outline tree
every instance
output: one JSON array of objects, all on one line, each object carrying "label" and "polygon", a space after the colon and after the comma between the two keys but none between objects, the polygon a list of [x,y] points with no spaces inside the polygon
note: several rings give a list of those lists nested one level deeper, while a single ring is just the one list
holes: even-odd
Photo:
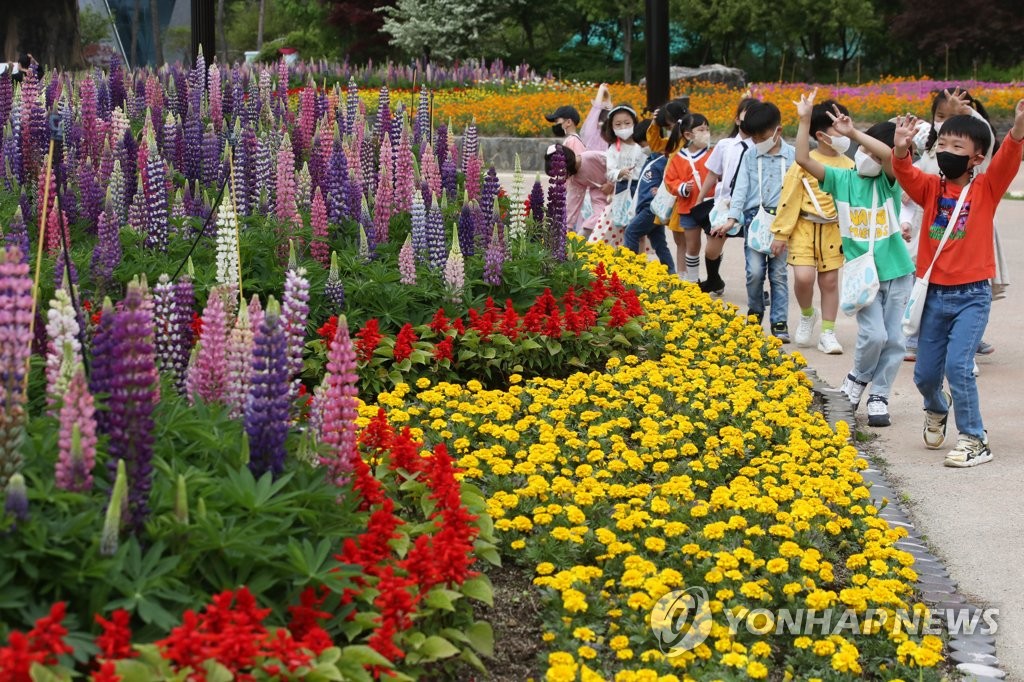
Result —
[{"label": "tree", "polygon": [[948,49],[958,64],[964,65],[974,60],[1003,66],[1017,64],[1024,58],[1024,45],[1020,38],[1024,31],[1024,15],[1020,12],[1020,0],[931,0],[925,4],[904,0],[902,12],[892,22],[892,36],[897,39],[907,41],[923,55],[926,64],[938,65]]},{"label": "tree", "polygon": [[633,30],[637,19],[644,16],[644,0],[577,0],[577,6],[589,21],[600,21],[613,20],[617,22],[621,31],[621,43],[620,47],[624,57],[624,82],[631,83],[632,66]]},{"label": "tree", "polygon": [[30,53],[46,67],[80,68],[83,64],[80,46],[78,0],[37,0],[33,2],[0,2],[0,27],[4,27],[4,53],[10,55],[26,52]]},{"label": "tree", "polygon": [[328,22],[340,32],[344,40],[344,50],[354,62],[364,62],[369,59],[385,58],[389,53],[389,38],[382,30],[385,18],[380,9],[394,4],[394,0],[324,0],[328,11]]},{"label": "tree", "polygon": [[492,10],[493,4],[484,0],[399,0],[394,7],[386,7],[381,10],[385,17],[382,31],[392,34],[395,44],[411,55],[447,60],[463,57],[479,55],[483,37],[490,31],[496,16]]}]

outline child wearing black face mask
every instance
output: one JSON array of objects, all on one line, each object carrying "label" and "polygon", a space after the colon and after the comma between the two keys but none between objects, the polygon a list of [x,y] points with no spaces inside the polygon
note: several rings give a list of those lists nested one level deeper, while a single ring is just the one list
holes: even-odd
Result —
[{"label": "child wearing black face mask", "polygon": [[[996,208],[1019,169],[1024,147],[1024,99],[1016,104],[1014,124],[985,173],[975,176],[974,171],[983,161],[991,140],[989,126],[968,115],[956,115],[944,122],[935,144],[936,158],[942,177],[926,174],[913,166],[909,148],[916,131],[916,120],[913,116],[898,119],[893,156],[894,174],[906,193],[924,209],[924,219],[917,257],[917,277],[922,277],[934,260],[920,325],[914,381],[923,397],[926,417],[923,435],[927,447],[938,450],[944,442],[949,407],[954,406],[959,437],[956,447],[946,455],[945,466],[970,467],[990,461],[992,456],[980,411],[976,380],[972,371],[974,355],[988,321],[992,299],[991,278],[996,274],[992,224]],[[956,222],[950,228],[949,221],[961,194],[965,193]],[[951,395],[943,391],[943,380],[948,379]],[[948,237],[940,251],[939,245],[948,231]]]}]

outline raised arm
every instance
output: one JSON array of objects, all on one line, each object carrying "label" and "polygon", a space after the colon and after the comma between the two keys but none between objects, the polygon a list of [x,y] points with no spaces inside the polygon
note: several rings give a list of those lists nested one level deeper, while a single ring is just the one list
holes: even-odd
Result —
[{"label": "raised arm", "polygon": [[795,102],[799,119],[799,124],[796,139],[796,162],[819,182],[823,181],[825,176],[825,166],[811,157],[809,140],[810,136],[810,120],[817,92],[815,88],[810,94],[801,95],[800,102]]},{"label": "raised arm", "polygon": [[878,158],[881,162],[883,170],[890,179],[894,178],[892,166],[892,157],[890,148],[885,143],[870,136],[856,128],[850,116],[842,113],[836,106],[833,111],[828,113],[837,132],[848,137],[862,147],[869,153]]}]

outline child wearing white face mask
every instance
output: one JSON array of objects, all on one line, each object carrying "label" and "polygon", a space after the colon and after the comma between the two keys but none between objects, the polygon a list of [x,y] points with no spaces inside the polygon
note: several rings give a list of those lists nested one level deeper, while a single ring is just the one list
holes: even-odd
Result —
[{"label": "child wearing white face mask", "polygon": [[[701,230],[710,231],[709,214],[713,200],[709,199],[698,203],[701,188],[708,173],[706,166],[710,153],[710,131],[708,119],[699,113],[691,113],[676,122],[668,142],[668,149],[680,146],[680,150],[669,160],[665,173],[665,186],[677,196],[675,208],[678,218],[678,227],[669,226],[673,233],[677,249],[677,263],[685,262],[685,269],[679,268],[685,281],[697,283],[699,279],[700,252],[702,244]],[[685,251],[685,261],[681,260]]]},{"label": "child wearing white face mask", "polygon": [[890,151],[894,143],[895,124],[880,123],[864,132],[857,130],[848,116],[836,107],[831,113],[832,127],[837,133],[849,136],[861,146],[855,155],[856,170],[838,168],[819,162],[809,152],[809,136],[815,92],[801,98],[797,106],[800,121],[797,139],[797,163],[820,182],[822,189],[831,194],[834,200],[845,258],[848,262],[871,250],[880,288],[871,302],[857,311],[858,334],[852,369],[844,381],[841,389],[856,410],[864,393],[868,392],[867,410],[869,427],[890,426],[888,402],[895,377],[902,363],[905,350],[902,318],[914,281],[914,267],[902,236],[897,219],[902,190],[894,181]]},{"label": "child wearing white face mask", "polygon": [[629,190],[632,195],[638,185],[641,170],[648,156],[633,138],[634,130],[638,122],[637,115],[631,107],[620,105],[612,108],[601,129],[601,136],[609,144],[606,153],[606,177],[609,182],[615,184],[614,194]]},{"label": "child wearing white face mask", "polygon": [[[801,309],[800,319],[794,339],[797,346],[806,347],[810,345],[818,314],[813,305],[815,280],[819,288],[822,324],[817,349],[825,354],[842,354],[843,349],[834,332],[839,302],[839,272],[845,262],[835,205],[831,196],[821,190],[815,177],[795,163],[787,172],[772,230],[774,237],[772,252],[777,257],[786,252],[788,264],[793,267],[795,297]],[[810,121],[810,134],[818,143],[817,149],[809,153],[812,159],[826,166],[843,169],[852,169],[855,162],[845,155],[851,140],[836,131],[829,116],[834,108],[846,115],[848,111],[832,99],[814,106]]]}]

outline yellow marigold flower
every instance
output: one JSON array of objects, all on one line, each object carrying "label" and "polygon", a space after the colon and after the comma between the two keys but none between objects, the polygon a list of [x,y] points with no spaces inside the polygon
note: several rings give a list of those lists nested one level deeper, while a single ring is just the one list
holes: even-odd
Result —
[{"label": "yellow marigold flower", "polygon": [[790,568],[787,560],[780,558],[775,558],[768,561],[766,567],[769,572],[775,574],[780,574],[786,572]]},{"label": "yellow marigold flower", "polygon": [[597,652],[592,648],[588,646],[582,646],[576,651],[581,658],[590,660],[596,658]]},{"label": "yellow marigold flower", "polygon": [[753,679],[763,679],[768,677],[768,669],[763,663],[756,661],[748,663],[746,670],[747,676]]},{"label": "yellow marigold flower", "polygon": [[510,543],[510,547],[514,550],[521,550],[525,548],[526,544],[525,540],[516,540]]},{"label": "yellow marigold flower", "polygon": [[660,552],[664,550],[666,545],[665,541],[663,539],[655,537],[648,537],[645,541],[645,547],[649,550],[655,552]]},{"label": "yellow marigold flower", "polygon": [[835,653],[836,647],[835,643],[830,640],[818,640],[813,643],[812,652],[819,656],[830,656]]}]

